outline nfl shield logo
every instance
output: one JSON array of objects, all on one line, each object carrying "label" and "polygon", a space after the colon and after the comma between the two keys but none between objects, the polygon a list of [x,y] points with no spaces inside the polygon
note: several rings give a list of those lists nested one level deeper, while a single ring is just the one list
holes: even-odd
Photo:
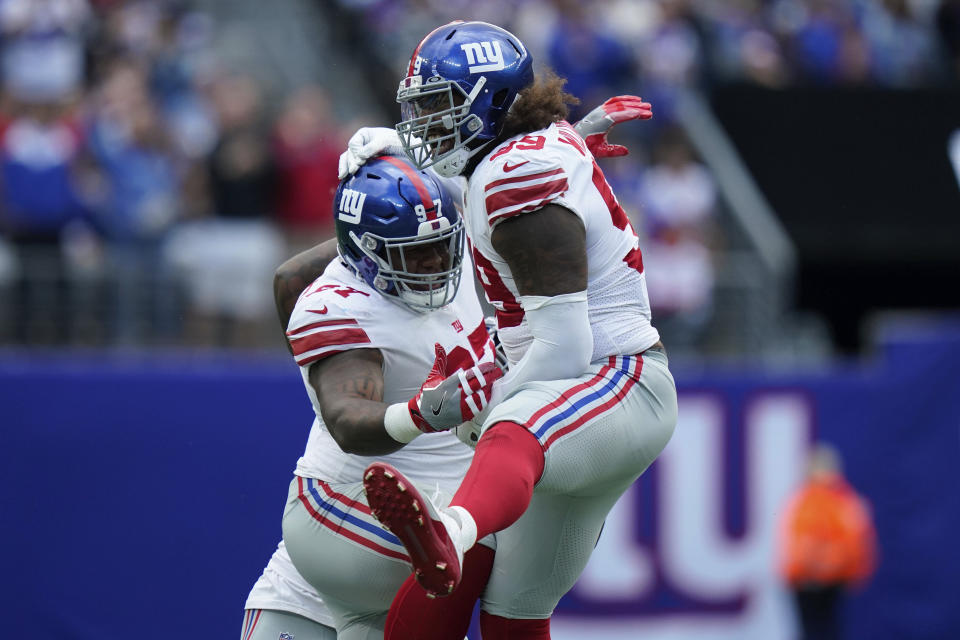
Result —
[{"label": "nfl shield logo", "polygon": [[289,633],[283,632],[284,633],[280,633],[278,640],[295,640],[294,635]]}]

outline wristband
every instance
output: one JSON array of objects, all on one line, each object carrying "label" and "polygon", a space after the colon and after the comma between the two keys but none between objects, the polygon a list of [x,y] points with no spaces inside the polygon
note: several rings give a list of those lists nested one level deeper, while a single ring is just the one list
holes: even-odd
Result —
[{"label": "wristband", "polygon": [[384,428],[388,435],[399,443],[406,444],[410,442],[422,433],[415,423],[410,413],[406,402],[402,402],[389,405],[386,410],[384,418]]}]

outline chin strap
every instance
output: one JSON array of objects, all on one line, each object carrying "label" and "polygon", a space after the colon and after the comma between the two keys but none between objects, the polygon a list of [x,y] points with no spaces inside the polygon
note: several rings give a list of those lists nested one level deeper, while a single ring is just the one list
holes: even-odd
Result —
[{"label": "chin strap", "polygon": [[469,165],[471,159],[479,153],[487,148],[493,141],[492,139],[485,142],[473,149],[469,149],[462,147],[452,152],[445,158],[435,163],[432,167],[439,176],[446,178],[453,178],[462,175],[465,170]]}]

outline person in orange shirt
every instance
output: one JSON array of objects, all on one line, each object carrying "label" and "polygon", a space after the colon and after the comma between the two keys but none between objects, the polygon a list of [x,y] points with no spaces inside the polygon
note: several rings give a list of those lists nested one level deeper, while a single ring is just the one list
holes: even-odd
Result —
[{"label": "person in orange shirt", "polygon": [[843,475],[841,459],[833,447],[819,442],[810,452],[805,483],[791,496],[781,520],[780,537],[780,573],[794,594],[801,627],[801,639],[806,640],[832,640],[842,637],[839,613],[841,599],[851,587],[862,585],[873,575],[876,561],[876,533],[868,504],[850,485]]}]

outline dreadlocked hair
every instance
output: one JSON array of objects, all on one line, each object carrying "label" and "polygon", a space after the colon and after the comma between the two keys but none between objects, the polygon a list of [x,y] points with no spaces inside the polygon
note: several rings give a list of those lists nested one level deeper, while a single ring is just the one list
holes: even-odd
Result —
[{"label": "dreadlocked hair", "polygon": [[499,138],[504,139],[546,128],[551,124],[566,119],[569,114],[569,107],[580,103],[579,99],[563,90],[567,80],[559,76],[551,69],[547,68],[537,75],[534,84],[521,91],[504,120],[504,126]]}]

